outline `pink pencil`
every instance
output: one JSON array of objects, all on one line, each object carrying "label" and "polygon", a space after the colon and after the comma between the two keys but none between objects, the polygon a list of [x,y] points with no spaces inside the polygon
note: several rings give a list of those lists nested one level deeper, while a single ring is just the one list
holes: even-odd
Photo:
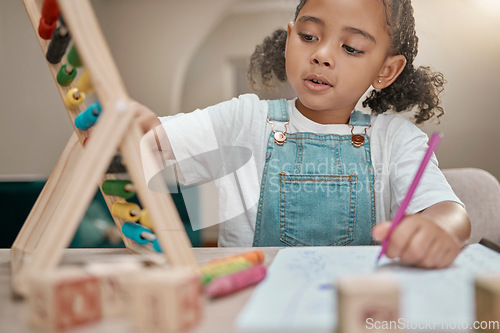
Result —
[{"label": "pink pencil", "polygon": [[425,169],[432,155],[435,151],[443,135],[439,133],[433,133],[430,140],[429,139],[429,144],[425,154],[417,172],[406,195],[398,209],[394,217],[388,234],[384,240],[382,246],[380,254],[378,255],[377,262],[379,261],[381,257],[385,252],[387,248],[391,235],[393,231],[398,225],[405,216],[405,212],[419,183]]}]

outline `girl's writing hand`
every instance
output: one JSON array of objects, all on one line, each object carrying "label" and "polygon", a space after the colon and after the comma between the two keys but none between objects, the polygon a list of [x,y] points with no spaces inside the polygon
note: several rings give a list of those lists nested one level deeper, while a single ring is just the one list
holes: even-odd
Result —
[{"label": "girl's writing hand", "polygon": [[[411,264],[426,268],[444,268],[450,266],[461,251],[461,244],[456,236],[446,231],[427,217],[421,214],[413,214],[405,217],[392,233],[385,255],[389,258],[398,258],[404,263]],[[376,225],[372,232],[373,238],[377,241],[382,242],[388,233],[392,222],[384,222]]]}]

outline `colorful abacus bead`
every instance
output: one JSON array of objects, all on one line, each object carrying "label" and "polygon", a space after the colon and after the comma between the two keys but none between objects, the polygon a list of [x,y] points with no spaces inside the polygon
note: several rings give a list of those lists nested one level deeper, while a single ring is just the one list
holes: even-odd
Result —
[{"label": "colorful abacus bead", "polygon": [[45,19],[45,21],[49,23],[56,22],[57,22],[58,19],[60,14],[60,10],[56,0],[44,0],[41,10],[41,17]]},{"label": "colorful abacus bead", "polygon": [[[102,185],[102,189],[105,194],[112,196],[117,196],[126,199],[132,198],[135,194],[133,186],[131,181],[125,180],[111,179],[107,179],[109,180],[104,181]],[[142,221],[144,211],[141,211],[141,219]]]},{"label": "colorful abacus bead", "polygon": [[[145,227],[152,231],[154,231],[154,229],[151,221],[149,217],[148,209],[144,209],[141,211],[141,215],[139,221],[140,224]],[[162,249],[158,239],[157,237],[156,239],[152,241],[152,245],[153,249],[157,252],[162,253]]]},{"label": "colorful abacus bead", "polygon": [[82,65],[81,59],[80,59],[77,51],[75,45],[73,45],[70,49],[67,55],[67,59],[69,64],[76,68],[81,67]]},{"label": "colorful abacus bead", "polygon": [[38,28],[38,33],[41,38],[46,40],[50,40],[53,34],[57,27],[57,20],[50,23],[46,21],[44,17],[41,17],[40,20]]},{"label": "colorful abacus bead", "polygon": [[92,83],[90,79],[90,76],[87,71],[84,71],[80,77],[76,85],[77,88],[81,91],[88,93],[92,92],[94,90],[93,87]]},{"label": "colorful abacus bead", "polygon": [[60,69],[57,75],[57,81],[60,85],[65,87],[70,85],[76,77],[77,73],[76,69],[75,69],[69,64],[64,64]]},{"label": "colorful abacus bead", "polygon": [[157,238],[152,232],[152,231],[144,227],[139,224],[130,222],[125,222],[122,227],[122,233],[128,238],[136,242],[141,245],[147,244]]},{"label": "colorful abacus bead", "polygon": [[142,225],[152,230],[154,230],[152,223],[149,217],[149,214],[147,209],[143,209],[141,213],[140,219],[139,222]]},{"label": "colorful abacus bead", "polygon": [[136,222],[140,219],[141,211],[140,206],[134,203],[130,203],[125,201],[116,201],[111,208],[111,214],[124,220],[132,222]]},{"label": "colorful abacus bead", "polygon": [[127,169],[124,164],[122,160],[122,156],[120,154],[116,154],[113,158],[106,172],[108,174],[117,174],[126,173]]},{"label": "colorful abacus bead", "polygon": [[102,110],[101,106],[99,102],[96,102],[88,106],[86,110],[79,114],[75,119],[75,127],[83,131],[87,130],[93,126],[94,126],[97,121]]},{"label": "colorful abacus bead", "polygon": [[64,102],[65,106],[69,109],[75,109],[77,108],[84,103],[85,99],[85,93],[80,91],[76,88],[72,88],[74,89],[70,89],[64,98]]},{"label": "colorful abacus bead", "polygon": [[58,64],[61,60],[65,53],[71,39],[69,32],[66,27],[62,26],[57,28],[55,32],[52,37],[51,41],[47,50],[46,57],[47,61],[53,64]]},{"label": "colorful abacus bead", "polygon": [[60,12],[59,8],[57,4],[56,0],[45,0],[42,5],[41,14],[38,29],[38,33],[41,38],[47,40],[51,39],[52,36],[57,27],[57,22]]},{"label": "colorful abacus bead", "polygon": [[159,253],[162,253],[163,252],[160,244],[158,238],[156,238],[156,239],[152,241],[152,246],[155,251]]}]

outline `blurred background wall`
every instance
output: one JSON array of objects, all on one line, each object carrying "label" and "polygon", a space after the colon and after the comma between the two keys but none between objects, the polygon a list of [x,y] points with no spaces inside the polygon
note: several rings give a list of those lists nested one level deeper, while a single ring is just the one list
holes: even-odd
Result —
[{"label": "blurred background wall", "polygon": [[[161,115],[169,115],[204,107],[230,98],[248,89],[244,81],[246,61],[257,43],[276,28],[285,27],[292,18],[298,0],[91,0],[126,86],[131,96]],[[500,156],[498,146],[500,142],[500,82],[500,2],[496,0],[414,0],[414,6],[420,43],[420,51],[416,64],[428,65],[444,73],[448,82],[442,99],[446,113],[440,125],[425,125],[422,129],[428,133],[438,130],[446,134],[437,154],[442,168],[475,167],[485,169],[500,179]],[[48,177],[71,133],[71,127],[23,5],[22,1],[0,0],[0,179],[43,179]]]}]

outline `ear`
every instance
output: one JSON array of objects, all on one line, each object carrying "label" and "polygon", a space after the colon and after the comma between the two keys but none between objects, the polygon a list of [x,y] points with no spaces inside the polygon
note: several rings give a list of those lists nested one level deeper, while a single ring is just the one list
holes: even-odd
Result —
[{"label": "ear", "polygon": [[376,89],[382,89],[387,87],[393,83],[398,77],[401,73],[405,67],[406,63],[406,58],[402,55],[397,55],[393,56],[389,56],[385,61],[379,74],[375,80],[372,85]]},{"label": "ear", "polygon": [[294,25],[294,22],[290,22],[287,27],[287,37],[285,47],[285,57],[286,59],[287,47],[288,49],[288,44],[290,37],[292,29]]}]

